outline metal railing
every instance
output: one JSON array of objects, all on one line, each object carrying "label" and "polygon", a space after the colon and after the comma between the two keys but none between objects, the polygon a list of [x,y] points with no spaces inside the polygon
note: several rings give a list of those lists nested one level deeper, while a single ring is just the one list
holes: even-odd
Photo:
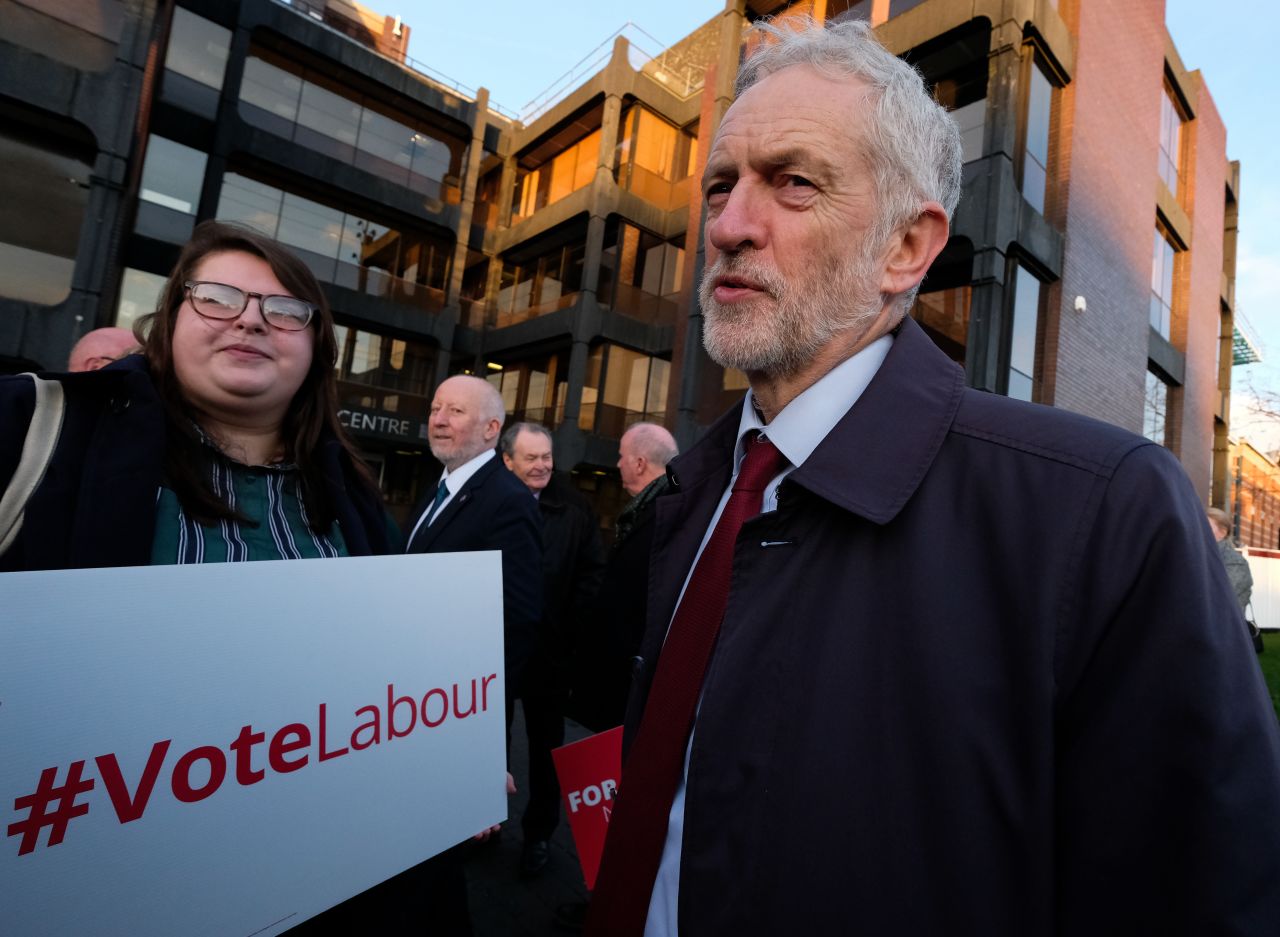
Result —
[{"label": "metal railing", "polygon": [[[388,61],[403,66],[460,97],[474,103],[478,95],[478,91],[407,55],[400,56],[390,55],[366,43],[325,21],[324,16],[327,8],[325,3],[311,0],[275,0],[273,1],[292,10],[334,33],[358,44]],[[519,120],[519,115],[490,99],[487,106],[490,110],[509,120]]]},{"label": "metal railing", "polygon": [[527,125],[549,110],[575,90],[586,78],[600,70],[611,59],[614,42],[620,36],[626,38],[630,47],[629,64],[638,71],[651,70],[654,78],[678,97],[687,98],[701,89],[705,81],[705,68],[690,62],[668,48],[653,54],[645,48],[661,47],[661,42],[629,20],[546,89],[522,108],[518,119]]}]

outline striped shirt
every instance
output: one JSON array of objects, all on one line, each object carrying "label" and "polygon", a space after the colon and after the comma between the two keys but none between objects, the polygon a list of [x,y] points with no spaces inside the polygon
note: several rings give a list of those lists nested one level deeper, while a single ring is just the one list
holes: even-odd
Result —
[{"label": "striped shirt", "polygon": [[221,458],[210,459],[212,488],[233,508],[254,523],[223,519],[210,527],[187,517],[174,491],[162,486],[157,493],[157,514],[151,561],[153,565],[293,559],[347,556],[347,550],[338,524],[322,534],[311,527],[299,491],[299,473],[295,465],[287,464],[248,466]]}]

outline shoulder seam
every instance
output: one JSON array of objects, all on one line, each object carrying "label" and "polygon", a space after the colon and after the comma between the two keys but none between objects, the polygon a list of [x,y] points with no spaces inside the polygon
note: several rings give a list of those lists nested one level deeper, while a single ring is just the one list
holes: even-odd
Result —
[{"label": "shoulder seam", "polygon": [[1030,443],[1026,440],[955,422],[951,429],[958,434],[994,443],[1092,472],[1097,475],[1109,477],[1116,469],[1120,461],[1130,452],[1156,444],[1140,437],[1123,440],[1107,452],[1102,461],[1090,459],[1073,452]]}]

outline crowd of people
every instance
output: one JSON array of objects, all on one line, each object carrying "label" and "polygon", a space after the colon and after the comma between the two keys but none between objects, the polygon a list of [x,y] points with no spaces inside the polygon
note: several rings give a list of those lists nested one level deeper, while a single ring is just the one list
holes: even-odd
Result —
[{"label": "crowd of people", "polygon": [[[541,874],[561,811],[550,751],[563,742],[566,715],[597,731],[625,722],[624,769],[586,928],[591,935],[916,934],[1272,934],[1280,917],[1280,735],[1200,502],[1173,456],[1139,436],[1068,413],[974,391],[906,313],[925,274],[946,243],[962,185],[959,132],[911,67],[881,48],[861,22],[818,27],[764,25],[707,157],[703,342],[714,361],[747,373],[749,393],[685,455],[663,426],[637,423],[621,437],[617,467],[628,496],[606,552],[597,516],[556,463],[551,429],[507,419],[500,393],[484,379],[458,374],[436,386],[428,424],[430,450],[444,469],[401,535],[389,522],[376,486],[337,419],[334,324],[322,288],[298,258],[252,230],[201,223],[135,339],[141,350],[95,371],[0,379],[0,471],[12,517],[0,530],[0,570],[500,550],[509,739],[514,704],[521,703],[529,750],[519,875]],[[468,933],[461,858],[445,852],[329,912],[310,926],[370,933]]]}]

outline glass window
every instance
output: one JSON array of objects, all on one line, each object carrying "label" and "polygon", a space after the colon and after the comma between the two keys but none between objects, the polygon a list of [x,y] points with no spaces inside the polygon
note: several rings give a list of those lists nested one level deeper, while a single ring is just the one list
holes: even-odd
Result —
[{"label": "glass window", "polygon": [[240,101],[250,106],[241,110],[246,121],[278,134],[287,134],[297,120],[303,82],[300,78],[272,64],[255,57],[250,57],[246,59],[240,91]]},{"label": "glass window", "polygon": [[133,324],[138,318],[156,311],[162,291],[166,281],[166,277],[131,268],[125,268],[121,281],[120,296],[117,308],[115,325],[125,328],[132,328]]},{"label": "glass window", "polygon": [[984,98],[958,108],[949,112],[952,119],[956,124],[961,134],[963,162],[967,163],[981,158],[983,154],[985,129],[986,99]]},{"label": "glass window", "polygon": [[218,219],[249,225],[272,237],[276,237],[284,194],[282,191],[237,174],[227,173],[223,177],[217,214]]},{"label": "glass window", "polygon": [[174,11],[164,68],[218,91],[222,88],[231,35],[229,30],[194,14],[178,6]]},{"label": "glass window", "polygon": [[890,0],[889,5],[889,17],[891,18],[906,12],[921,4],[925,0]]},{"label": "glass window", "polygon": [[1010,330],[1010,345],[1007,396],[1029,401],[1033,399],[1036,348],[1040,306],[1041,282],[1025,268],[1019,266],[1016,273]]},{"label": "glass window", "polygon": [[919,293],[911,309],[911,315],[918,322],[933,341],[953,360],[961,364],[965,363],[972,297],[972,286],[965,286]]},{"label": "glass window", "polygon": [[1168,385],[1155,373],[1148,371],[1146,374],[1143,423],[1143,435],[1161,445],[1167,445]]},{"label": "glass window", "polygon": [[361,115],[358,143],[361,153],[357,158],[357,165],[367,166],[369,157],[384,161],[396,169],[404,171],[409,169],[412,161],[413,141],[414,133],[401,123],[370,109],[364,109]]},{"label": "glass window", "polygon": [[1051,111],[1053,98],[1053,87],[1037,63],[1033,61],[1029,70],[1022,185],[1023,197],[1042,214],[1045,210]]},{"label": "glass window", "polygon": [[0,295],[22,301],[46,305],[61,303],[70,293],[82,223],[88,202],[91,166],[88,161],[60,150],[60,145],[49,145],[19,136],[15,126],[0,124],[0,164],[6,168],[0,175]]},{"label": "glass window", "polygon": [[[364,405],[387,411],[425,416],[428,406],[426,396],[429,391],[435,357],[431,345],[419,342],[399,339],[339,325],[335,329],[338,351],[335,369],[338,380],[393,392],[364,397]],[[359,397],[344,390],[341,395],[347,404],[355,403]]]},{"label": "glass window", "polygon": [[1171,329],[1174,275],[1175,251],[1172,245],[1158,227],[1154,233],[1152,261],[1151,292],[1149,315],[1151,328],[1167,340],[1171,338]]},{"label": "glass window", "polygon": [[1172,90],[1166,82],[1161,100],[1159,173],[1171,193],[1180,198],[1179,186],[1181,163],[1182,124],[1183,118],[1174,100]]},{"label": "glass window", "polygon": [[143,166],[140,197],[145,200],[182,213],[195,215],[199,200],[208,156],[201,151],[158,136],[153,135],[149,138]]},{"label": "glass window", "polygon": [[249,123],[427,195],[440,196],[445,177],[459,175],[467,144],[461,140],[437,138],[424,127],[415,126],[409,118],[397,118],[356,95],[324,87],[316,80],[308,80],[306,70],[267,51],[247,58],[241,89],[241,115]]},{"label": "glass window", "polygon": [[[589,358],[579,423],[581,429],[617,438],[630,424],[644,420],[659,422],[664,419],[670,375],[670,363],[620,346],[604,343],[594,347]],[[601,389],[601,376],[605,383]]]},{"label": "glass window", "polygon": [[224,178],[217,218],[249,224],[295,249],[320,279],[370,295],[406,302],[434,311],[441,309],[454,245],[425,235],[400,231],[230,172]]},{"label": "glass window", "polygon": [[285,193],[276,238],[282,242],[325,258],[337,259],[345,215],[340,211],[290,193]]},{"label": "glass window", "polygon": [[594,176],[599,154],[600,132],[597,129],[534,170],[518,170],[512,201],[514,223],[590,184]]},{"label": "glass window", "polygon": [[298,118],[298,131],[293,138],[298,142],[346,162],[354,162],[356,141],[359,135],[360,107],[340,96],[309,82],[303,82]]}]

